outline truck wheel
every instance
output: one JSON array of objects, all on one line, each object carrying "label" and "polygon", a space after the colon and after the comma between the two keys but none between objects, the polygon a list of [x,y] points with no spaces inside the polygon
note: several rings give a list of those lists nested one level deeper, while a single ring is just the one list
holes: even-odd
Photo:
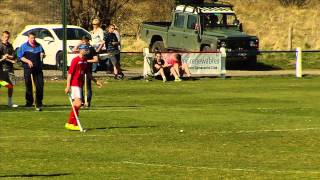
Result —
[{"label": "truck wheel", "polygon": [[60,51],[56,54],[56,69],[58,70],[62,70],[63,68],[63,53],[64,52]]},{"label": "truck wheel", "polygon": [[158,51],[163,52],[167,50],[165,49],[163,41],[155,41],[153,44],[151,49],[153,53],[154,52]]},{"label": "truck wheel", "polygon": [[249,56],[247,60],[249,65],[256,65],[257,61],[257,56]]}]

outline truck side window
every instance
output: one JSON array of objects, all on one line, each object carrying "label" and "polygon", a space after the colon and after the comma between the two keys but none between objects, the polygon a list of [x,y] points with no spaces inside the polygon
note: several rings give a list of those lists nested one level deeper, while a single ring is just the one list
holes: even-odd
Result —
[{"label": "truck side window", "polygon": [[174,27],[181,28],[185,27],[184,26],[184,22],[185,16],[182,14],[180,14],[176,13],[175,16]]},{"label": "truck side window", "polygon": [[192,15],[189,15],[188,18],[187,28],[190,29],[195,29],[196,27],[197,21],[197,17]]}]

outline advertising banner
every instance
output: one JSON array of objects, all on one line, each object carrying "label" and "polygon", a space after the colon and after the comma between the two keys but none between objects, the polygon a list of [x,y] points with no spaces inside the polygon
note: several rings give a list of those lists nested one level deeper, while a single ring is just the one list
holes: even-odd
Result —
[{"label": "advertising banner", "polygon": [[[222,76],[226,74],[225,61],[225,57],[222,56],[222,53],[216,52],[206,52],[200,53],[202,52],[199,52],[195,53],[179,53],[181,56],[182,63],[186,63],[188,66],[191,72],[191,74],[196,75],[215,75]],[[144,76],[148,75],[152,75],[152,67],[154,59],[154,54],[152,53],[144,53],[144,70],[143,74]],[[168,63],[172,62],[176,53],[162,53],[162,58]]]}]

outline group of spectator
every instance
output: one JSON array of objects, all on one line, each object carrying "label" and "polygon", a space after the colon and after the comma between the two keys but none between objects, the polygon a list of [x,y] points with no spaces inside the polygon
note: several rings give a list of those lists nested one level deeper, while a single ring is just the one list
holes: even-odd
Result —
[{"label": "group of spectator", "polygon": [[[43,92],[44,84],[42,67],[43,65],[42,59],[46,56],[43,47],[36,40],[36,35],[30,31],[28,34],[28,40],[23,44],[19,48],[18,52],[15,52],[12,45],[9,41],[10,37],[10,33],[8,31],[4,31],[1,36],[0,49],[0,72],[4,72],[4,74],[13,74],[13,64],[16,63],[15,59],[21,62],[24,70],[24,76],[26,92],[25,97],[26,102],[25,107],[31,107],[34,103],[37,111],[41,111],[42,109]],[[124,75],[121,70],[120,65],[120,35],[117,29],[116,25],[112,24],[107,27],[106,32],[101,28],[101,24],[99,19],[94,19],[92,22],[92,26],[91,37],[83,36],[79,43],[73,50],[75,53],[79,53],[79,48],[81,45],[85,45],[89,47],[87,53],[84,54],[88,64],[90,76],[97,70],[99,59],[99,53],[105,53],[110,60],[113,66],[114,78],[117,79],[123,79]],[[13,83],[8,79],[10,86],[8,89],[8,107],[18,107],[13,102],[12,98],[13,94]],[[88,102],[87,102],[86,106],[90,107],[92,95],[91,78],[86,78]]]},{"label": "group of spectator", "polygon": [[[36,35],[30,31],[28,34],[28,40],[23,44],[19,48],[18,52],[15,52],[9,41],[10,37],[10,33],[8,31],[4,31],[1,36],[0,49],[0,72],[4,72],[11,75],[14,75],[13,68],[16,59],[22,63],[24,71],[25,89],[26,87],[25,98],[26,102],[25,107],[31,107],[34,103],[37,111],[41,111],[42,109],[43,92],[44,84],[42,68],[43,64],[42,60],[45,56],[45,52],[41,45],[36,40]],[[87,46],[88,50],[84,55],[89,68],[88,72],[91,77],[93,72],[97,70],[99,59],[99,53],[107,54],[108,57],[113,66],[114,78],[117,79],[122,79],[124,75],[121,70],[120,63],[120,36],[116,25],[112,24],[107,27],[106,32],[102,29],[99,19],[94,19],[92,22],[92,26],[91,37],[84,36],[79,42],[79,44],[73,48],[74,53],[79,53],[79,48],[83,45]],[[185,72],[188,78],[192,76],[186,63],[182,63],[180,54],[172,54],[165,62],[160,52],[156,52],[154,61],[152,67],[156,76],[160,76],[165,83],[169,79],[174,78],[174,81],[181,81],[181,77]],[[86,79],[87,97],[87,107],[91,106],[92,93],[91,82],[92,77]],[[13,102],[12,98],[13,94],[13,83],[9,80],[11,84],[8,90],[8,107],[18,107]]]},{"label": "group of spectator", "polygon": [[[120,34],[116,25],[114,24],[110,24],[107,28],[105,32],[104,31],[101,27],[101,23],[99,19],[94,19],[92,22],[92,29],[91,33],[92,41],[92,45],[95,49],[98,54],[101,53],[106,52],[113,66],[114,78],[117,79],[123,79],[124,75],[121,70],[120,65],[120,53],[121,43]],[[97,69],[98,63],[94,63],[92,69],[94,73]]]},{"label": "group of spectator", "polygon": [[191,73],[187,64],[182,62],[181,55],[177,53],[174,53],[169,56],[165,61],[163,58],[161,52],[155,52],[155,57],[152,66],[154,74],[154,76],[162,78],[163,82],[166,82],[168,78],[169,79],[174,78],[174,81],[179,82],[181,81],[181,77],[185,74],[187,75],[187,78],[191,78]]},{"label": "group of spectator", "polygon": [[[114,79],[120,80],[124,78],[124,75],[121,70],[120,63],[120,41],[121,41],[117,26],[113,24],[111,24],[107,27],[106,32],[101,28],[101,24],[99,19],[95,19],[91,22],[93,27],[91,33],[91,45],[90,42],[90,37],[83,36],[81,40],[78,45],[73,48],[73,52],[79,52],[79,47],[82,45],[86,45],[89,47],[88,52],[84,55],[88,63],[89,70],[88,73],[92,76],[92,72],[96,72],[99,64],[99,57],[98,55],[102,53],[106,53],[109,59],[113,66]],[[91,78],[87,78],[85,79],[87,86],[87,103],[83,105],[87,107],[91,106],[92,93]]]}]

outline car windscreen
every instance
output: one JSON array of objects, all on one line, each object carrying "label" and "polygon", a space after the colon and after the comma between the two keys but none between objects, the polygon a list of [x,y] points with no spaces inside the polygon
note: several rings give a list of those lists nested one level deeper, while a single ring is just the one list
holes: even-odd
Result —
[{"label": "car windscreen", "polygon": [[203,24],[205,28],[223,27],[232,27],[237,26],[239,22],[238,21],[236,15],[233,13],[208,13],[206,14],[202,14],[201,18],[202,24]]},{"label": "car windscreen", "polygon": [[[67,28],[67,40],[81,40],[83,36],[86,36],[91,38],[91,35],[87,32],[82,29],[76,28]],[[55,28],[57,29],[53,29],[53,30],[56,34],[59,39],[62,40],[63,38],[63,28]]]}]

